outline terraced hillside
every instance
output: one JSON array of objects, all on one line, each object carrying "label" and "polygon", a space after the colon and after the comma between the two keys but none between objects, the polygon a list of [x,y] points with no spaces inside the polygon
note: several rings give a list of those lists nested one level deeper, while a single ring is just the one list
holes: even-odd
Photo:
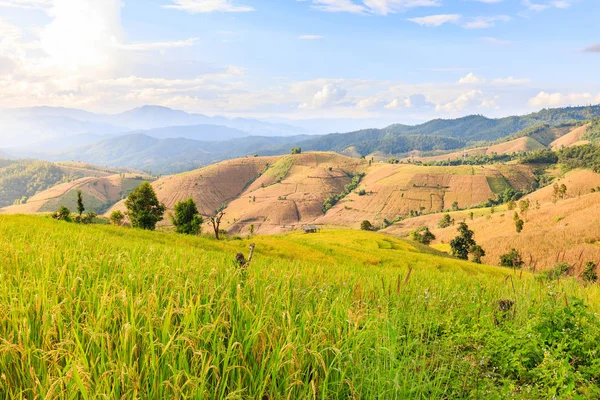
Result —
[{"label": "terraced hillside", "polygon": [[[518,208],[514,210],[507,210],[507,206],[496,207],[494,214],[489,208],[454,212],[449,213],[455,221],[465,220],[475,233],[475,240],[483,247],[487,254],[483,259],[488,264],[499,264],[501,254],[505,254],[512,248],[519,250],[528,265],[541,269],[552,267],[559,261],[568,262],[579,274],[584,263],[590,260],[600,263],[600,190],[600,174],[585,170],[577,170],[567,174],[555,183],[567,186],[567,193],[564,199],[553,199],[553,186],[548,186],[525,197],[531,201],[530,209],[525,213],[521,213]],[[402,221],[387,228],[384,232],[402,237],[421,226],[428,226],[437,238],[433,247],[448,250],[448,242],[457,235],[455,225],[441,230],[436,226],[443,214],[432,214]],[[517,234],[513,217],[516,210],[525,222],[523,231]],[[470,211],[474,212],[474,219],[470,219]]]},{"label": "terraced hillside", "polygon": [[[535,178],[528,166],[504,165],[469,167],[429,167],[373,163],[336,154],[318,152],[275,157],[252,157],[228,161],[187,173],[165,177],[155,181],[153,185],[160,200],[171,210],[176,202],[191,197],[197,202],[201,214],[210,215],[221,205],[227,205],[223,227],[233,233],[248,233],[251,225],[257,234],[288,232],[310,223],[357,227],[364,218],[377,223],[408,215],[410,211],[439,211],[451,207],[455,200],[462,207],[479,204],[508,187],[524,190],[534,184]],[[362,176],[359,185],[344,196],[347,185],[358,175]],[[324,203],[333,195],[341,198],[324,213]],[[113,208],[125,210],[122,201]],[[165,218],[162,225],[169,225],[169,218]],[[363,196],[357,194],[361,190],[366,191]]]}]

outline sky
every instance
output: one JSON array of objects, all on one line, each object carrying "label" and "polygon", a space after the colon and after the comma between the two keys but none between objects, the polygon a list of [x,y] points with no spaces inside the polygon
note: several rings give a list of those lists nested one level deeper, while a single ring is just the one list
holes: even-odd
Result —
[{"label": "sky", "polygon": [[600,5],[599,0],[0,0],[0,108],[47,106],[79,108],[95,112],[114,113],[145,105],[158,105],[210,115],[297,119],[338,118],[391,121],[403,123],[478,114],[494,117],[528,113],[542,108],[600,103],[600,34],[597,28]]}]

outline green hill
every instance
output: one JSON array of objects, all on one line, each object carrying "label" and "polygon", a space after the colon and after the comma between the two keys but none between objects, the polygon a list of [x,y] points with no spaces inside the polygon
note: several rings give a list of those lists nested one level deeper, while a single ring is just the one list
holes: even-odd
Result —
[{"label": "green hill", "polygon": [[[600,323],[594,313],[598,312],[598,286],[586,288],[572,280],[539,282],[526,273],[468,263],[440,256],[433,250],[376,233],[356,231],[324,231],[313,235],[293,234],[252,238],[257,250],[249,270],[239,272],[234,263],[236,252],[247,252],[250,240],[216,240],[106,226],[81,226],[38,217],[0,215],[0,398],[143,398],[322,399],[375,398],[398,399],[447,398],[598,398],[600,391],[598,381],[597,344],[600,339]],[[499,310],[499,300],[515,301],[509,312]]]}]

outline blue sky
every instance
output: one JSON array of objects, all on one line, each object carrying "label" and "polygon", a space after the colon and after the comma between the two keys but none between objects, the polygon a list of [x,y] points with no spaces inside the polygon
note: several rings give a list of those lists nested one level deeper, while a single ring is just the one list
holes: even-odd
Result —
[{"label": "blue sky", "polygon": [[277,117],[294,119],[341,118],[405,122],[414,122],[434,118],[450,118],[473,113],[496,116],[534,111],[546,107],[600,103],[600,84],[597,72],[600,65],[600,34],[596,32],[600,5],[596,0],[195,0],[0,0],[0,108],[42,105],[73,107],[102,112],[116,112],[146,104],[157,104],[193,112],[234,116]]}]

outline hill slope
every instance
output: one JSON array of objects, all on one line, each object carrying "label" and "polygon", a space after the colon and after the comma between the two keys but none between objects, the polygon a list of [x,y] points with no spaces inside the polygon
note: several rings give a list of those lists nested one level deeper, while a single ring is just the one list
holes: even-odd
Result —
[{"label": "hill slope", "polygon": [[[600,214],[600,193],[591,193],[591,189],[600,188],[600,174],[585,170],[571,171],[557,183],[567,186],[567,198],[554,203],[552,199],[553,189],[550,185],[527,196],[533,204],[524,216],[520,213],[525,222],[523,232],[517,234],[513,218],[514,212],[519,210],[508,211],[505,206],[499,207],[493,215],[489,209],[474,210],[475,218],[471,221],[468,216],[469,211],[453,212],[449,214],[457,221],[465,220],[475,233],[475,239],[485,250],[487,254],[483,261],[490,264],[498,264],[501,255],[514,248],[520,251],[528,265],[535,266],[539,269],[546,269],[552,267],[559,261],[564,261],[573,266],[577,273],[581,272],[582,264],[590,260],[600,263],[600,225],[595,222]],[[437,237],[437,244],[446,244],[457,235],[455,226],[443,229],[436,228],[442,214],[433,214],[403,221],[389,227],[384,232],[400,236],[404,236],[421,226],[428,226]],[[535,205],[537,200],[540,205],[539,210]]]},{"label": "hill slope", "polygon": [[[112,227],[68,224],[45,218],[0,216],[0,261],[2,275],[0,301],[1,371],[0,398],[60,394],[65,397],[120,398],[134,394],[142,398],[224,398],[233,392],[248,398],[477,398],[483,395],[523,399],[561,397],[597,398],[600,390],[594,378],[595,352],[600,335],[598,286],[586,288],[570,280],[538,284],[527,273],[507,280],[511,270],[482,266],[424,253],[409,243],[379,234],[353,231],[328,231],[314,235],[290,234],[285,236],[252,238],[257,248],[250,268],[244,273],[234,267],[235,253],[247,251],[249,240],[220,241]],[[498,300],[513,301],[509,314],[499,314]],[[556,385],[556,362],[561,364],[561,376],[574,385]],[[577,358],[576,364],[562,361]]]}]

